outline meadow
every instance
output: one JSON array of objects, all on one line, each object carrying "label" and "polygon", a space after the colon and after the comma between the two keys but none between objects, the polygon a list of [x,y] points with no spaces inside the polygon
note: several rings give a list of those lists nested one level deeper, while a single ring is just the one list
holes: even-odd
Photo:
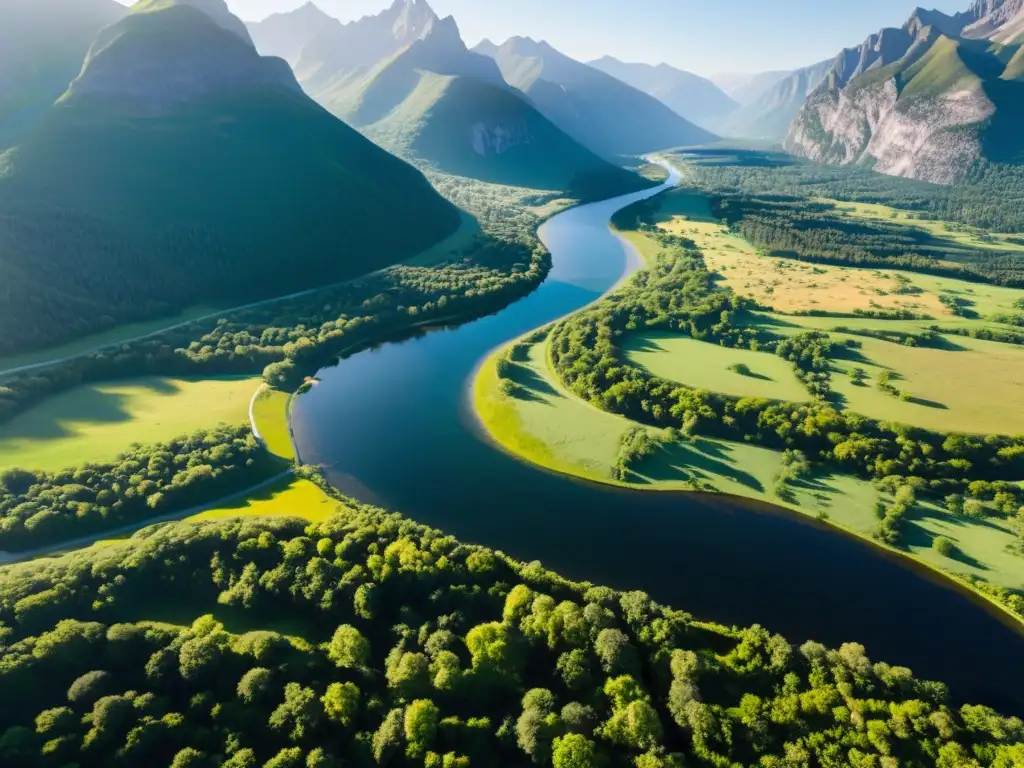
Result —
[{"label": "meadow", "polygon": [[296,457],[288,422],[288,410],[292,395],[263,385],[252,402],[252,415],[257,430],[267,449],[271,454],[288,461],[294,461]]},{"label": "meadow", "polygon": [[50,398],[20,414],[0,427],[0,471],[14,467],[52,471],[89,463],[110,462],[134,444],[152,444],[166,441],[181,435],[221,424],[235,425],[248,423],[248,404],[261,381],[256,377],[229,377],[198,379],[148,377],[81,386]]},{"label": "meadow", "polygon": [[645,333],[629,335],[622,346],[630,362],[647,369],[655,376],[684,384],[695,389],[703,389],[739,397],[752,397],[799,402],[810,399],[807,390],[796,376],[790,363],[769,352],[757,352],[744,348],[729,348],[674,334],[660,333]]},{"label": "meadow", "polygon": [[235,517],[296,517],[312,522],[321,522],[335,515],[343,505],[329,496],[317,485],[309,480],[301,478],[285,478],[279,483],[249,494],[245,497],[208,510],[188,518],[185,522],[200,522]]}]

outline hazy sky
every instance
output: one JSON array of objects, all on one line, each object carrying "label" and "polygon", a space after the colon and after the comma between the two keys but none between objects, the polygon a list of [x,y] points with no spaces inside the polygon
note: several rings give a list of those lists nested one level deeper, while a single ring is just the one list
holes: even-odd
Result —
[{"label": "hazy sky", "polygon": [[[705,75],[721,72],[749,72],[798,68],[833,56],[843,48],[858,44],[869,34],[885,26],[900,26],[922,0],[855,0],[851,3],[828,0],[430,0],[438,15],[454,14],[468,44],[473,45],[485,36],[499,42],[514,34],[544,39],[573,58],[586,60],[609,54],[628,61],[663,62]],[[315,0],[323,10],[345,21],[378,12],[391,4],[391,0]],[[306,0],[227,0],[233,11],[245,20],[258,20],[273,12],[291,10]],[[939,10],[951,13],[966,9],[970,0],[932,0]]]}]

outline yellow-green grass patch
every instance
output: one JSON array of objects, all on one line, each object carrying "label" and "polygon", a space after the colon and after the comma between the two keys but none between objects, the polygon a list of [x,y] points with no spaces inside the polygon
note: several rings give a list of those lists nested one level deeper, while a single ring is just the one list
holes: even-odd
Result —
[{"label": "yellow-green grass patch", "polygon": [[311,522],[321,522],[335,516],[344,506],[339,501],[329,496],[318,486],[309,480],[288,478],[278,484],[253,493],[244,498],[187,518],[192,523],[234,517],[292,517],[304,519]]},{"label": "yellow-green grass patch", "polygon": [[944,221],[919,218],[917,214],[897,209],[881,204],[839,201],[826,198],[817,198],[812,201],[836,205],[840,213],[847,217],[887,223],[898,223],[924,230],[938,240],[944,241],[949,246],[973,249],[1014,251],[1019,252],[1024,251],[1024,246],[1011,242],[1008,238],[1024,238],[1023,234],[989,233],[976,228]]},{"label": "yellow-green grass patch", "polygon": [[[663,333],[631,334],[622,346],[631,362],[646,369],[655,376],[684,384],[691,388],[708,390],[738,397],[751,397],[798,402],[808,400],[810,395],[795,374],[791,363],[771,353],[757,352],[742,348],[728,348],[683,336]],[[744,374],[734,369],[745,365]]]},{"label": "yellow-green grass patch", "polygon": [[0,426],[0,471],[13,467],[51,471],[93,463],[110,462],[136,444],[153,444],[220,424],[239,425],[248,423],[248,405],[261,380],[253,377],[228,377],[201,379],[148,377],[81,386],[47,399]]},{"label": "yellow-green grass patch", "polygon": [[111,346],[132,339],[161,331],[166,328],[215,313],[218,308],[202,306],[190,308],[178,314],[148,321],[121,325],[111,329],[86,336],[69,343],[0,358],[0,373],[10,369],[71,357],[82,354],[99,347]]},{"label": "yellow-green grass patch", "polygon": [[482,231],[478,221],[471,214],[460,210],[461,219],[459,228],[449,236],[403,263],[414,266],[431,266],[457,258],[463,250],[472,246],[475,239]]},{"label": "yellow-green grass patch", "polygon": [[908,294],[897,293],[897,276],[912,283],[918,275],[892,270],[857,269],[806,263],[795,260],[761,255],[751,244],[711,217],[707,198],[699,193],[680,191],[666,195],[662,208],[656,216],[657,226],[664,231],[692,239],[702,253],[708,269],[720,275],[720,283],[740,295],[749,297],[780,312],[791,312],[817,310],[847,313],[857,310],[891,311],[902,310],[938,318],[951,315],[950,310],[941,303],[937,295],[928,293]]},{"label": "yellow-green grass patch", "polygon": [[494,441],[514,455],[548,469],[604,483],[654,491],[677,491],[708,490],[777,504],[815,516],[824,513],[839,524],[866,534],[878,523],[872,513],[877,494],[870,483],[851,477],[826,474],[794,487],[793,503],[784,502],[774,495],[773,486],[783,466],[780,452],[752,445],[707,438],[675,442],[662,430],[650,428],[652,436],[664,442],[660,450],[640,464],[625,483],[612,477],[621,435],[637,425],[629,419],[600,410],[565,391],[548,368],[546,341],[530,345],[528,360],[517,364],[511,376],[524,391],[516,397],[500,393],[495,361],[505,352],[499,350],[485,362],[474,383],[474,404],[481,424]]},{"label": "yellow-green grass patch", "polygon": [[[935,431],[995,434],[1024,434],[1024,347],[960,337],[949,339],[949,349],[915,348],[864,337],[832,334],[837,341],[856,340],[861,346],[846,359],[836,361],[832,377],[834,390],[842,399],[846,409],[877,419],[908,424]],[[891,386],[911,396],[910,401],[903,401],[879,388],[876,381],[883,372],[888,372]],[[849,374],[856,367],[863,369],[869,377],[864,386],[855,385]]]},{"label": "yellow-green grass patch", "polygon": [[268,451],[274,455],[289,461],[295,461],[295,453],[288,421],[288,409],[291,397],[288,393],[267,387],[262,387],[252,404],[252,412],[257,430]]}]

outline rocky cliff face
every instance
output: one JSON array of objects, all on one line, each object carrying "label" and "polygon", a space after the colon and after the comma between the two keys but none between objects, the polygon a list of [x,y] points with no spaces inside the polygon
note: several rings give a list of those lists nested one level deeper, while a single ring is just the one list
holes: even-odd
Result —
[{"label": "rocky cliff face", "polygon": [[1024,93],[1004,77],[1006,66],[996,51],[977,39],[984,29],[987,36],[998,34],[1008,20],[1015,19],[1024,0],[979,0],[969,11],[952,16],[918,9],[903,28],[883,30],[858,47],[845,50],[837,57],[824,81],[807,99],[790,128],[784,144],[788,151],[825,163],[866,165],[884,173],[950,184],[993,149],[986,138],[995,123],[1008,118],[1007,102],[1024,98]]}]

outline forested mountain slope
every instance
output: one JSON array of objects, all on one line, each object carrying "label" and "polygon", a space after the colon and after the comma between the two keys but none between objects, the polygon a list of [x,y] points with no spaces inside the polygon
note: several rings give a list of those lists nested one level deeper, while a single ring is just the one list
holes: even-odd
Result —
[{"label": "forested mountain slope", "polygon": [[1019,63],[1022,6],[1019,0],[978,0],[970,9],[954,16],[918,9],[902,28],[885,28],[858,47],[845,50],[836,58],[825,81],[811,94],[791,128],[785,144],[790,151],[820,161],[842,164],[863,163],[885,173],[944,183],[963,177],[981,162],[1018,163],[1024,156],[1024,136],[1019,129],[1024,107],[1024,81]]},{"label": "forested mountain slope", "polygon": [[634,154],[707,141],[714,138],[713,134],[694,125],[651,96],[603,72],[569,58],[546,43],[522,37],[512,37],[499,47],[486,40],[473,49],[494,58],[507,82],[527,95],[542,113],[563,130],[594,151],[604,156]]},{"label": "forested mountain slope", "polygon": [[[304,46],[295,67],[304,89],[327,109],[391,151],[444,172],[507,185],[566,191],[583,198],[606,196],[643,186],[640,178],[606,162],[551,123],[523,95],[506,84],[494,59],[467,50],[453,17],[438,18],[424,0],[401,0],[380,14],[348,24],[330,23]],[[306,15],[305,7],[292,15]]]},{"label": "forested mountain slope", "polygon": [[717,131],[721,121],[736,109],[739,105],[710,80],[663,63],[656,66],[639,63],[626,63],[609,55],[588,63],[589,65],[656,98],[677,113],[691,122],[709,131]]},{"label": "forested mountain slope", "polygon": [[356,275],[399,261],[440,240],[458,226],[458,214],[415,169],[380,149],[305,97],[285,62],[257,55],[242,24],[229,14],[223,0],[145,2],[96,38],[77,80],[21,144],[0,157],[0,325],[11,331],[0,341],[0,351],[38,347],[119,322],[198,302],[226,303],[279,294]]},{"label": "forested mountain slope", "polygon": [[125,8],[114,0],[6,0],[0,7],[0,150],[8,146],[50,105],[64,92],[71,81],[80,71],[84,57],[97,33],[103,28],[125,14]]}]

